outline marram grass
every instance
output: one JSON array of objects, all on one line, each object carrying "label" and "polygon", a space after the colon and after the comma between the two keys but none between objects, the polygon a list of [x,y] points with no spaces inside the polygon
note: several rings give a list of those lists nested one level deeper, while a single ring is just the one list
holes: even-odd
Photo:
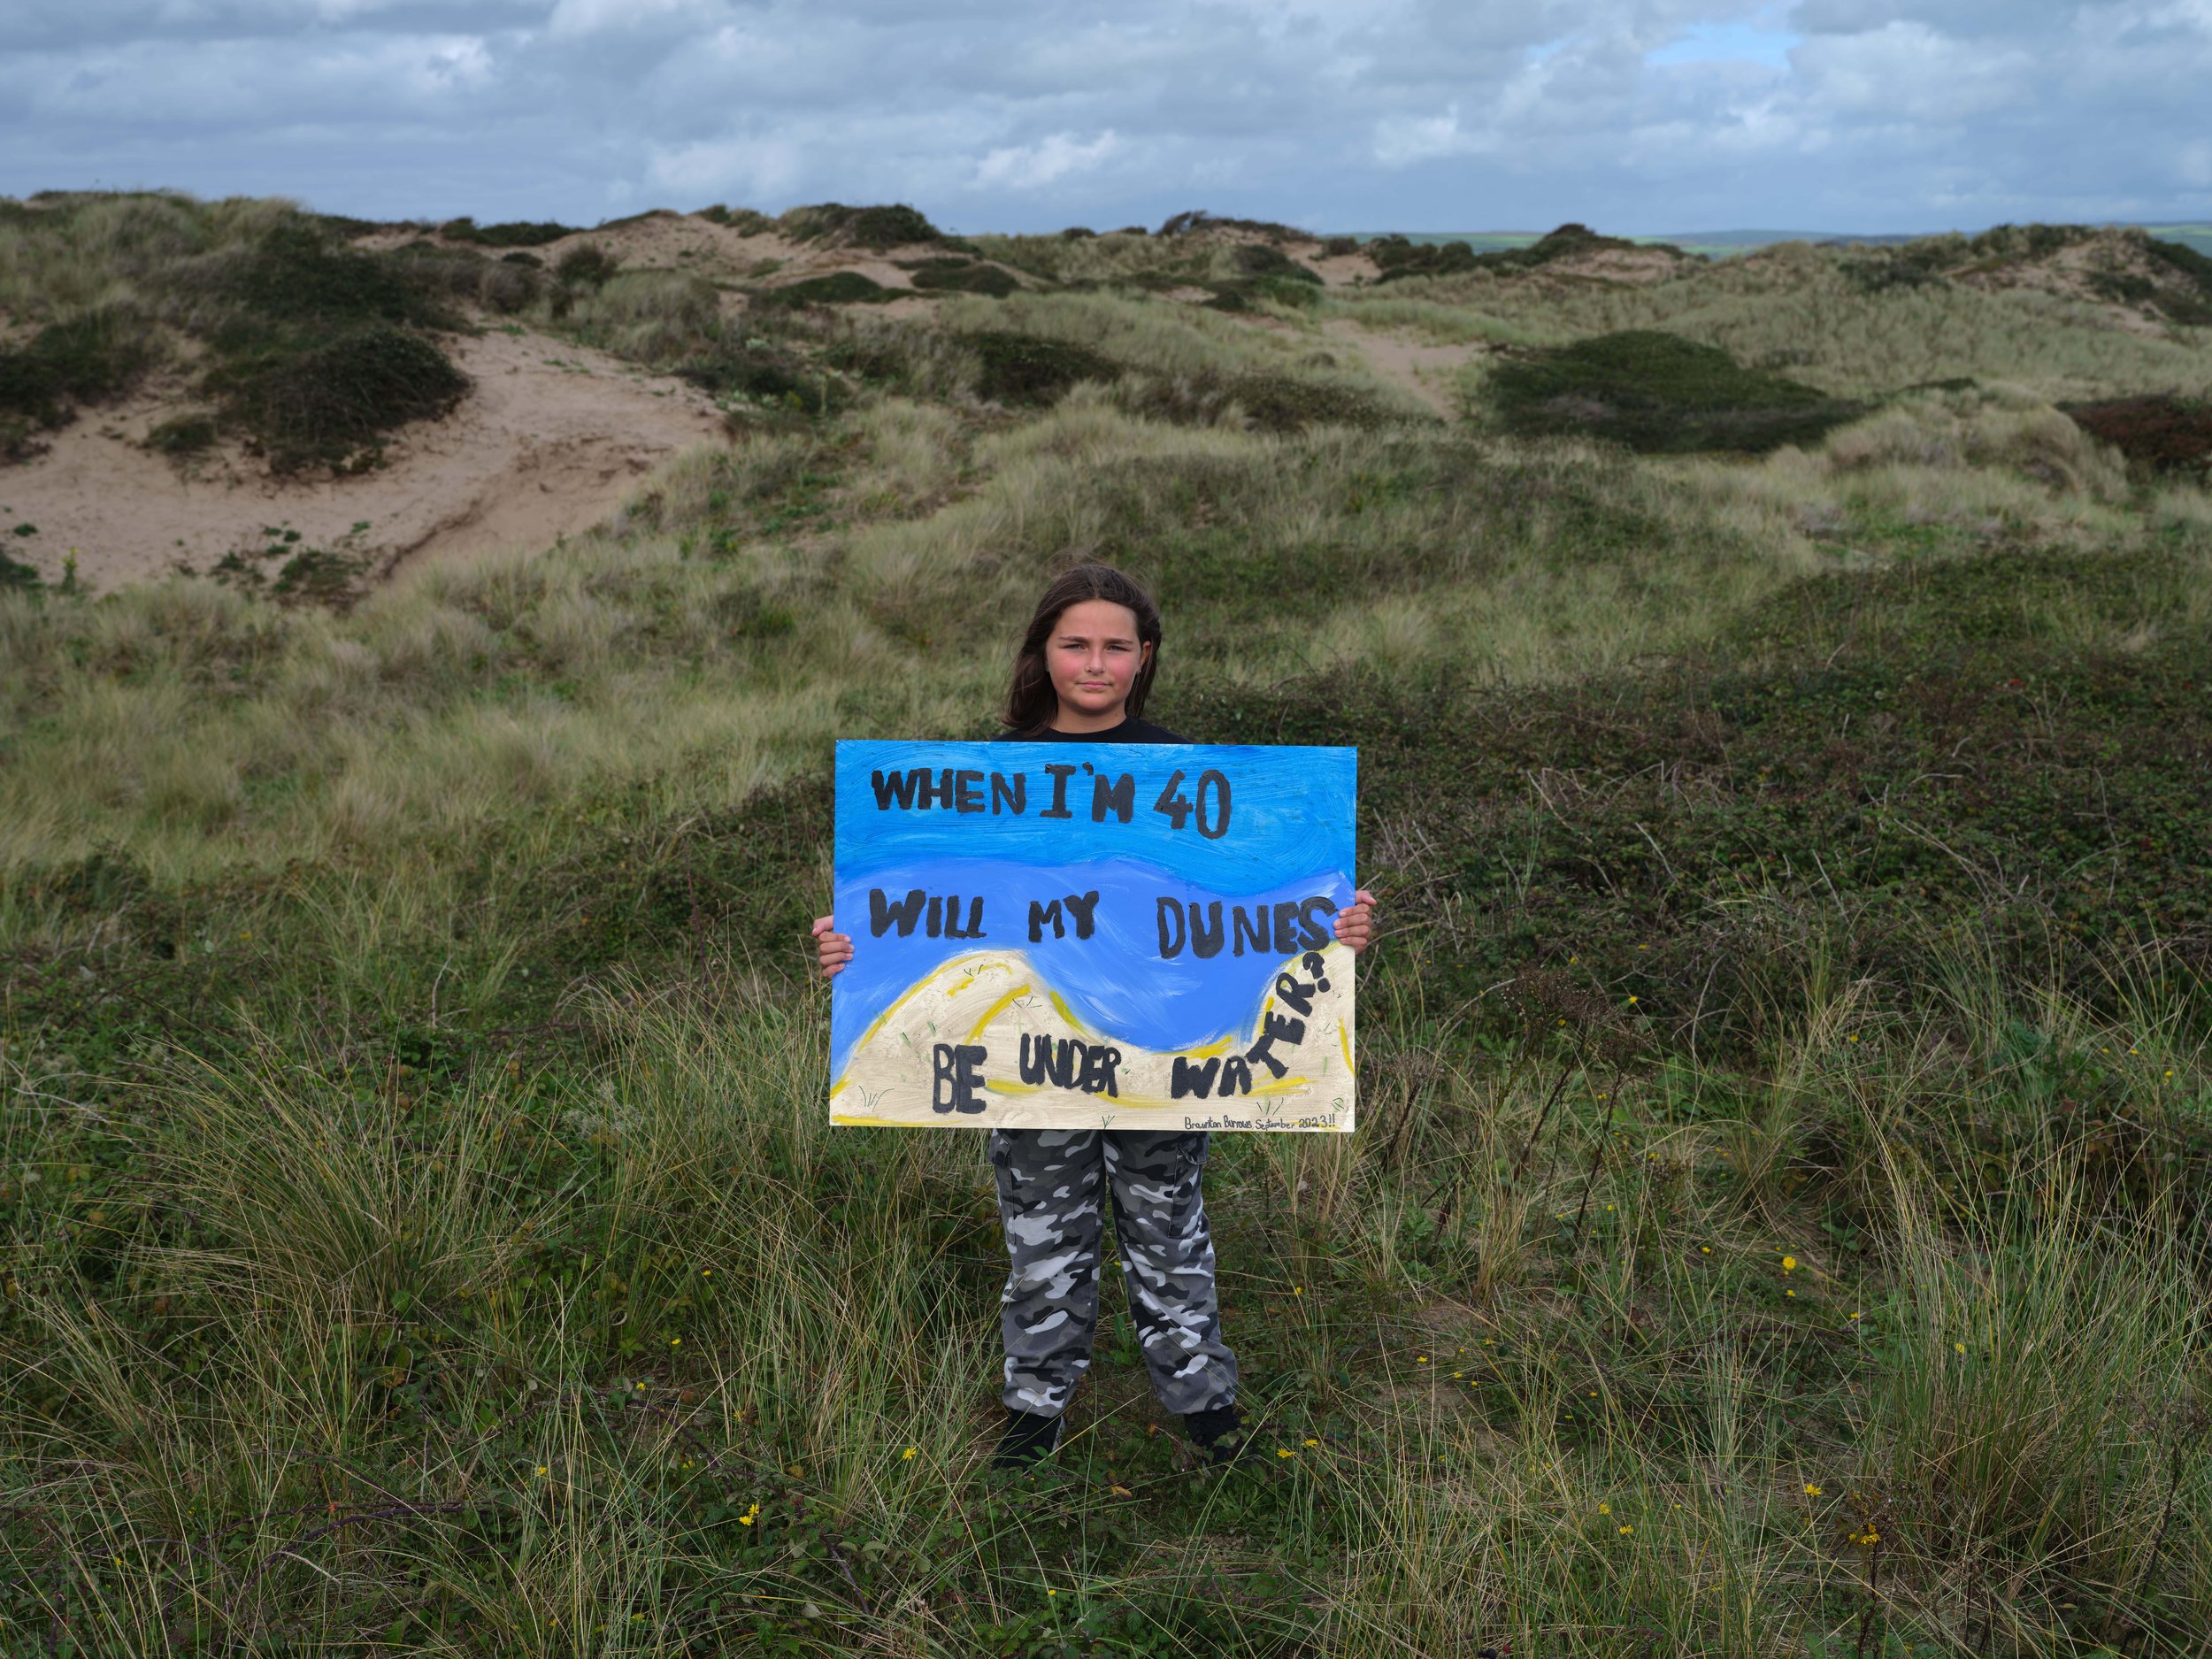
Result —
[{"label": "marram grass", "polygon": [[[102,598],[0,595],[0,1652],[1193,1655],[2189,1655],[2212,1617],[2212,1482],[2204,1321],[2212,1121],[2205,1054],[2208,516],[2194,485],[2144,480],[2064,421],[2051,396],[2168,379],[2187,341],[2106,340],[2072,311],[1960,292],[1938,307],[1862,304],[1793,253],[1630,295],[1470,276],[1330,298],[1331,316],[1525,345],[1658,326],[1762,362],[1763,331],[1825,342],[1783,372],[1877,412],[1761,460],[1652,459],[1407,418],[1272,434],[1157,389],[1249,374],[1365,388],[1302,320],[1264,326],[1122,295],[955,301],[949,320],[1105,351],[1143,374],[1024,411],[976,400],[972,354],[924,326],[797,327],[779,341],[839,393],[667,467],[609,525],[555,549],[426,571],[337,615],[182,580]],[[1073,552],[1124,560],[1158,588],[1171,625],[1156,718],[1209,739],[1361,745],[1363,856],[1386,926],[1363,972],[1363,1129],[1350,1140],[1221,1138],[1208,1188],[1260,1470],[1200,1470],[1158,1414],[1114,1294],[1057,1463],[1030,1480],[993,1477],[1000,1238],[979,1139],[826,1128],[823,1005],[798,943],[828,888],[826,762],[833,737],[987,731],[1011,630],[1045,572]],[[149,203],[89,214],[68,258],[150,269],[250,232],[251,213]],[[686,290],[632,280],[576,325],[616,330],[680,327]],[[1108,237],[1061,244],[1071,273],[1140,273],[1147,250]],[[93,286],[19,241],[0,246],[0,279]],[[2005,387],[1904,388],[2008,363]]]}]

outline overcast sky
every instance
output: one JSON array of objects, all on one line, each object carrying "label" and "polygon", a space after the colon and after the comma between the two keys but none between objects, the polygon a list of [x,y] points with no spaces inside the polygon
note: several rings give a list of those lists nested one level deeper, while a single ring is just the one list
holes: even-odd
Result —
[{"label": "overcast sky", "polygon": [[322,211],[380,217],[554,218],[584,224],[653,206],[909,201],[954,230],[1108,228],[1193,208],[1345,230],[1541,228],[1571,219],[1623,233],[1749,227],[1874,231],[1982,227],[2002,220],[2212,219],[2212,0],[1121,0],[1111,5],[1006,0],[0,0],[0,194],[96,185],[293,196]]}]

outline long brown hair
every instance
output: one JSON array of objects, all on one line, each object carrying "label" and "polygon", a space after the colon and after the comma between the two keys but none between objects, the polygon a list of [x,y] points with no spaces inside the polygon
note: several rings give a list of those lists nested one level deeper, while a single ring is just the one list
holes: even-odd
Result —
[{"label": "long brown hair", "polygon": [[1086,563],[1074,566],[1053,580],[1041,596],[1015,661],[1002,724],[1025,734],[1047,728],[1057,712],[1057,700],[1045,661],[1045,646],[1064,611],[1072,605],[1094,599],[1126,607],[1136,618],[1139,641],[1151,649],[1133,681],[1125,706],[1128,718],[1140,718],[1159,663],[1163,630],[1158,607],[1142,586],[1120,570],[1100,563]]}]

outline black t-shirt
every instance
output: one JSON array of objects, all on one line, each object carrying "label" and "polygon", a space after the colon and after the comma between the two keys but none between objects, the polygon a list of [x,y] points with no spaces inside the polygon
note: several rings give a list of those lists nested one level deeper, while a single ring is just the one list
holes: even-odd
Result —
[{"label": "black t-shirt", "polygon": [[1125,718],[1118,726],[1099,731],[1086,733],[1062,732],[1049,727],[1036,733],[1003,732],[991,741],[1010,741],[1182,744],[1189,740],[1138,718]]}]

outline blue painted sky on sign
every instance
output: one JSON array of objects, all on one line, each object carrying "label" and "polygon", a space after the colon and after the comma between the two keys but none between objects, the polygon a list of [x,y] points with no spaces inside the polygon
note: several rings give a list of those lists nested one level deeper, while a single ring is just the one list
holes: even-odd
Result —
[{"label": "blue painted sky on sign", "polygon": [[[844,742],[837,745],[837,926],[855,938],[855,960],[835,980],[832,1026],[833,1074],[841,1073],[860,1036],[885,1009],[953,959],[995,947],[1025,950],[1044,981],[1092,1028],[1153,1050],[1188,1049],[1249,1027],[1287,949],[1268,926],[1269,947],[1240,949],[1232,909],[1276,905],[1325,895],[1333,907],[1350,902],[1354,864],[1355,750],[1340,749]],[[1027,811],[1022,816],[877,810],[870,773],[913,766],[975,772],[988,772],[1020,771],[1027,779]],[[984,939],[869,934],[869,889],[879,887],[896,902],[915,887],[942,897],[987,895]],[[1182,770],[1187,797],[1208,767],[1232,780],[1229,826],[1217,840],[1200,836],[1192,818],[1180,831],[1152,807],[1171,772]],[[1202,962],[1187,944],[1171,960],[1160,960],[1158,901],[1164,897],[1182,904],[1222,902],[1224,941],[1220,955]],[[1099,891],[1094,936],[1028,937],[1026,902]],[[1093,823],[1085,763],[1136,780],[1133,821]],[[1040,818],[1051,796],[1044,764],[1076,765],[1066,821]]]}]

